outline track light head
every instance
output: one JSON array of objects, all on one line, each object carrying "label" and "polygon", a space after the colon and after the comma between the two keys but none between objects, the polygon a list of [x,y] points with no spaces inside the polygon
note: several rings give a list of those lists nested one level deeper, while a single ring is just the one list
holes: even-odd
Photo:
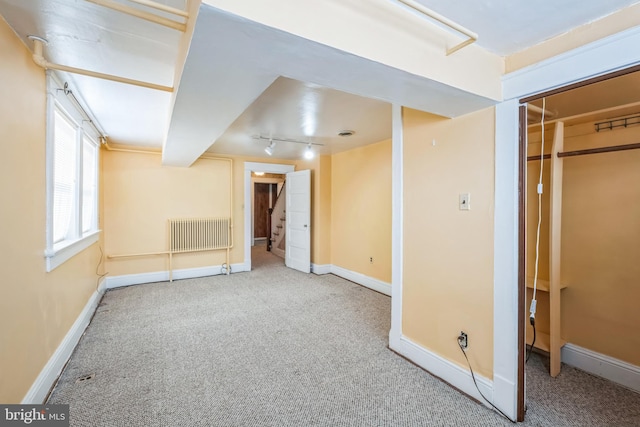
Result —
[{"label": "track light head", "polygon": [[314,153],[311,147],[311,146],[310,142],[304,152],[304,158],[308,160],[312,159],[314,157]]},{"label": "track light head", "polygon": [[270,140],[270,144],[265,149],[265,151],[270,157],[273,153],[273,149],[275,146],[275,144],[271,138]]}]

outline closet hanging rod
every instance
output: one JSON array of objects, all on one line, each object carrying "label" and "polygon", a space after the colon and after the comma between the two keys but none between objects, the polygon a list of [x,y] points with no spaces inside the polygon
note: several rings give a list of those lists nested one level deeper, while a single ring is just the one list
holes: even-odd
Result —
[{"label": "closet hanging rod", "polygon": [[[527,161],[536,161],[540,160],[540,155],[532,155],[534,156],[529,156],[527,157]],[[543,159],[546,160],[550,159],[552,155],[548,154],[544,154]]]},{"label": "closet hanging rod", "polygon": [[[627,144],[614,146],[593,148],[589,149],[576,150],[564,152],[559,152],[558,155],[559,158],[579,156],[581,155],[596,154],[610,152],[624,151],[629,150],[636,149],[640,149],[640,143],[634,143],[632,144]],[[540,155],[527,156],[527,161],[536,161],[540,160]],[[548,154],[544,154],[542,159],[550,159],[552,155]]]},{"label": "closet hanging rod", "polygon": [[620,151],[636,149],[640,149],[640,143],[633,144],[629,144],[621,145],[606,147],[602,147],[589,149],[577,150],[565,152],[559,152],[558,155],[559,158],[576,156],[582,155],[603,153]]}]

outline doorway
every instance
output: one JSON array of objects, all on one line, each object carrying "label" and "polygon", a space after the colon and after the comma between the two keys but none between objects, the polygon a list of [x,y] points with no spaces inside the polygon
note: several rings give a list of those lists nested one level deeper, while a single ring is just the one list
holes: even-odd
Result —
[{"label": "doorway", "polygon": [[294,171],[295,167],[291,165],[266,163],[246,162],[244,164],[244,254],[244,261],[243,270],[248,271],[252,270],[251,252],[254,245],[254,220],[253,198],[252,173],[259,172],[263,172],[266,174],[284,174]]},{"label": "doorway", "polygon": [[271,219],[269,213],[275,206],[281,193],[286,177],[284,174],[268,174],[261,172],[255,173],[254,171],[252,174],[252,231],[252,246],[268,246],[272,237],[271,229],[278,224],[271,224]]},{"label": "doorway", "polygon": [[[633,378],[616,377],[614,365],[639,366],[640,361],[633,351],[640,343],[628,342],[626,329],[635,330],[639,325],[632,321],[634,310],[626,301],[636,300],[626,285],[640,273],[636,260],[640,256],[636,242],[640,234],[637,218],[628,217],[631,211],[640,212],[640,187],[631,183],[640,181],[640,91],[640,68],[635,67],[519,100],[524,106],[520,121],[521,144],[519,181],[522,198],[519,205],[521,224],[519,251],[521,262],[519,321],[525,327],[526,357],[532,352],[542,353],[550,376],[561,375],[562,362],[632,388]],[[530,322],[530,308],[534,299],[534,321]],[[593,361],[587,364],[585,354]]]}]

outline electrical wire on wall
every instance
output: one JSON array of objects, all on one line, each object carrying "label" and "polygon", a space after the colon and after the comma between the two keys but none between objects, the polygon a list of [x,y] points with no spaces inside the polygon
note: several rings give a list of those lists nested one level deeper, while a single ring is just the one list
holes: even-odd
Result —
[{"label": "electrical wire on wall", "polygon": [[539,252],[542,216],[543,173],[544,163],[545,129],[546,98],[542,98],[541,135],[540,164],[539,178],[537,186],[538,202],[538,216],[536,236],[535,257],[534,269],[533,292],[530,308],[530,323],[533,329],[533,339],[526,359],[527,363],[535,344],[536,336],[535,317],[537,302],[537,288],[539,264]]},{"label": "electrical wire on wall", "polygon": [[458,345],[464,356],[466,360],[469,367],[473,382],[477,390],[480,395],[485,401],[505,418],[510,421],[513,421],[509,417],[489,400],[485,396],[480,389],[475,378],[475,375],[470,362],[467,356],[465,349],[465,345],[463,345],[463,339],[462,335],[457,338]]},{"label": "electrical wire on wall", "polygon": [[104,254],[103,250],[101,246],[98,246],[100,250],[100,256],[98,264],[97,264],[95,273],[98,276],[96,280],[96,289],[98,292],[100,284],[100,280],[109,274],[109,272],[106,272],[102,274],[99,273],[100,266],[102,265],[104,258]]}]

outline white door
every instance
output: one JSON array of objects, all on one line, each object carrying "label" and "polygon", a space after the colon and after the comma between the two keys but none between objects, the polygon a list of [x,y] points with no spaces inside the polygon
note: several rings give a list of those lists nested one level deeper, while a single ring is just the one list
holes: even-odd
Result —
[{"label": "white door", "polygon": [[306,273],[310,273],[310,192],[311,188],[310,184],[310,170],[304,170],[300,171],[287,173],[286,186],[286,231],[285,264],[286,266]]}]

